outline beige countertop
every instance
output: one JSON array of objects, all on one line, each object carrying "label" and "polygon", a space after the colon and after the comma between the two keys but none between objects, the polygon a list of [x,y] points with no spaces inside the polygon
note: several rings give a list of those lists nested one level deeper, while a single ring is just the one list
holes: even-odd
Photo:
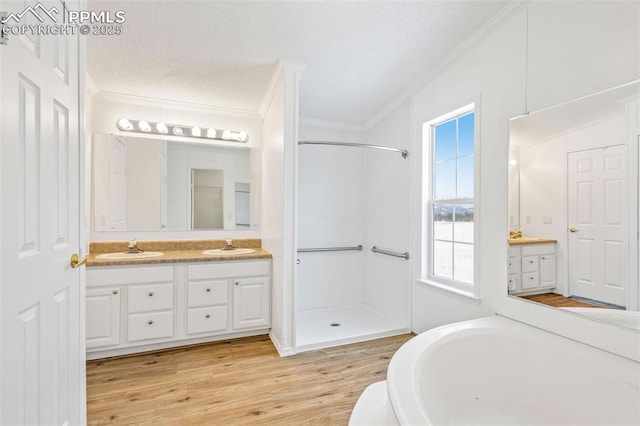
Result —
[{"label": "beige countertop", "polygon": [[557,240],[553,239],[538,238],[524,237],[518,238],[509,238],[508,240],[510,245],[523,245],[538,244],[542,244],[557,243]]},{"label": "beige countertop", "polygon": [[233,246],[237,248],[249,248],[254,249],[255,253],[234,255],[229,253],[221,256],[203,254],[204,250],[219,249],[225,246],[225,240],[191,240],[169,241],[138,241],[138,248],[147,251],[158,251],[164,253],[160,256],[130,259],[100,259],[96,258],[99,254],[121,252],[126,251],[129,242],[94,242],[90,244],[90,252],[87,258],[87,267],[119,266],[132,265],[174,263],[231,261],[263,259],[272,259],[271,253],[261,248],[261,239],[234,239]]}]

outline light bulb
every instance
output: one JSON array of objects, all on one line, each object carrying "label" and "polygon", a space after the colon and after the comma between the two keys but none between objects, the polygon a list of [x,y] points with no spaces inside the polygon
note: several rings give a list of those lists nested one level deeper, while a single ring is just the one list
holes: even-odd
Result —
[{"label": "light bulb", "polygon": [[168,129],[166,125],[164,123],[160,122],[159,121],[156,125],[156,128],[159,133],[168,133]]},{"label": "light bulb", "polygon": [[151,130],[151,127],[147,121],[142,120],[138,122],[138,126],[141,131],[147,132]]},{"label": "light bulb", "polygon": [[133,127],[132,123],[127,119],[123,118],[118,121],[118,127],[122,130],[131,130]]},{"label": "light bulb", "polygon": [[248,138],[248,134],[246,132],[242,131],[243,132],[239,132],[237,136],[238,136],[238,140],[242,142],[246,142]]},{"label": "light bulb", "polygon": [[191,131],[192,136],[196,137],[200,137],[201,135],[201,129],[198,127],[193,127]]},{"label": "light bulb", "polygon": [[231,134],[232,132],[228,130],[224,130],[223,133],[222,138],[226,140],[231,139]]},{"label": "light bulb", "polygon": [[182,136],[183,134],[183,129],[180,127],[174,127],[173,132],[174,134],[178,136]]},{"label": "light bulb", "polygon": [[216,130],[211,128],[207,130],[207,137],[210,138],[215,138],[216,136]]}]

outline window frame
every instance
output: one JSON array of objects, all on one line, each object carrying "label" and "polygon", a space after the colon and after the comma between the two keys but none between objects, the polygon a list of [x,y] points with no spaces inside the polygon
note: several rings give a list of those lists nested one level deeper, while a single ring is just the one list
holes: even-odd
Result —
[{"label": "window frame", "polygon": [[[479,293],[478,275],[480,262],[479,243],[479,184],[480,180],[479,167],[480,149],[479,136],[480,132],[479,121],[479,113],[474,102],[440,116],[423,124],[423,173],[422,184],[423,188],[422,243],[423,248],[421,282],[477,300]],[[439,125],[463,116],[474,112],[473,185],[473,197],[469,199],[435,200],[435,128]],[[473,233],[473,247],[472,284],[435,275],[433,271],[434,255],[434,241],[433,210],[434,204],[473,204],[474,208]]]}]

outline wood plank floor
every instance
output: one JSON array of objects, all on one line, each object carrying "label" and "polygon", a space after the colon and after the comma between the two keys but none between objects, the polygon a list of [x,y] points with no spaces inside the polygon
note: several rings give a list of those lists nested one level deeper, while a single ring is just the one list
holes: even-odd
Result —
[{"label": "wood plank floor", "polygon": [[268,424],[279,425],[327,424],[346,425],[355,402],[367,385],[385,379],[389,360],[399,347],[413,336],[408,334],[378,340],[304,353],[281,359],[267,336],[259,336],[121,358],[91,361],[87,362],[87,407],[89,424],[183,425],[187,424],[230,425]]},{"label": "wood plank floor", "polygon": [[552,293],[541,294],[528,296],[521,296],[522,298],[547,305],[555,307],[580,307],[601,308],[606,307],[602,305],[593,304],[582,301],[577,300],[570,297],[564,297],[560,295]]}]

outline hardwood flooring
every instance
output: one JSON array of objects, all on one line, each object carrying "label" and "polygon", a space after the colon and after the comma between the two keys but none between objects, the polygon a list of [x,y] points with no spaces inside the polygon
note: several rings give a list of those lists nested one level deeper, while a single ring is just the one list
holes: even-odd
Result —
[{"label": "hardwood flooring", "polygon": [[385,379],[389,360],[399,347],[414,335],[408,334],[367,342],[308,352],[281,359],[267,336],[260,336],[219,342],[121,358],[87,361],[87,407],[89,424],[184,425],[190,424],[231,425],[271,424],[276,425],[312,425],[319,424],[346,425],[355,402],[367,385]]},{"label": "hardwood flooring", "polygon": [[581,307],[602,308],[606,306],[589,303],[582,301],[577,300],[570,297],[564,297],[560,295],[552,293],[541,294],[528,296],[521,296],[522,298],[547,305],[555,307]]}]

